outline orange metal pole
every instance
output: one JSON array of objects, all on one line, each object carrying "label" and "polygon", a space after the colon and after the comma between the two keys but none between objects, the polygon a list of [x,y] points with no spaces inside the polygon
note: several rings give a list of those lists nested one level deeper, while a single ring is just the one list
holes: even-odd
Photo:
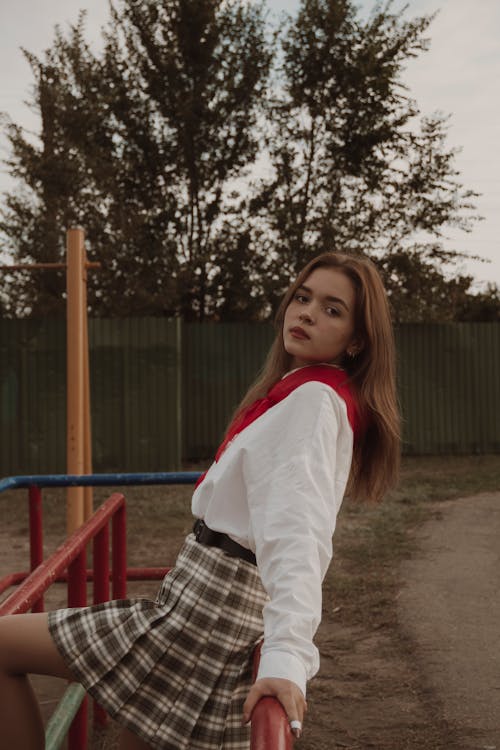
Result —
[{"label": "orange metal pole", "polygon": [[[83,474],[85,469],[84,450],[84,339],[84,276],[85,270],[84,231],[80,227],[67,230],[67,474]],[[67,492],[67,530],[69,535],[84,522],[84,493],[82,487],[70,487]]]},{"label": "orange metal pole", "polygon": [[[89,361],[88,325],[87,302],[87,260],[85,250],[84,252],[83,281],[83,362],[84,388],[84,412],[83,416],[84,422],[84,474],[92,474],[91,420],[90,405],[90,384]],[[89,519],[93,512],[93,491],[92,487],[84,487],[84,516],[85,520]]]},{"label": "orange metal pole", "polygon": [[66,269],[66,263],[35,263],[33,264],[24,264],[2,265],[0,268],[3,270],[30,270],[34,269],[43,270],[49,270]]},{"label": "orange metal pole", "polygon": [[[74,228],[67,231],[67,263],[45,263],[2,265],[0,271],[43,269],[47,270],[66,269],[67,273],[67,472],[73,474],[88,474],[92,472],[89,368],[88,353],[87,291],[87,269],[96,269],[101,267],[100,262],[87,262],[84,244],[84,232],[82,228]],[[93,494],[92,487],[86,488],[69,488],[67,492],[67,526],[69,534],[93,514]]]},{"label": "orange metal pole", "polygon": [[[17,270],[60,270],[68,268],[66,263],[36,263],[33,264],[0,265],[0,271]],[[86,262],[85,266],[88,269],[101,269],[101,262]]]}]

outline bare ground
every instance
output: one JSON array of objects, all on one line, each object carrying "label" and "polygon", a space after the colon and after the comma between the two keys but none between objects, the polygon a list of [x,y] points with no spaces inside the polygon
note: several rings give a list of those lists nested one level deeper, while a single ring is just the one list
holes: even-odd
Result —
[{"label": "bare ground", "polygon": [[427,523],[420,529],[418,553],[403,563],[401,571],[404,583],[398,605],[400,626],[416,644],[416,656],[432,691],[442,698],[442,713],[447,722],[455,727],[462,748],[500,747],[500,493],[484,493],[441,504],[439,518]]},{"label": "bare ground", "polygon": [[[460,669],[449,670],[460,651],[460,644],[448,643],[449,663],[434,657],[442,648],[442,641],[432,642],[433,627],[428,618],[440,587],[446,587],[446,567],[458,572],[460,552],[451,566],[446,553],[440,562],[444,539],[457,550],[471,544],[471,526],[491,525],[486,511],[480,518],[464,515],[462,526],[459,518],[446,515],[461,504],[477,508],[472,497],[465,501],[435,502],[439,498],[453,496],[457,475],[481,465],[486,480],[477,489],[488,488],[497,481],[498,469],[476,457],[462,460],[460,471],[456,459],[444,466],[442,461],[407,462],[403,488],[385,507],[368,509],[348,505],[342,512],[336,534],[337,553],[324,585],[324,615],[317,639],[322,656],[320,673],[311,683],[308,698],[309,709],[305,734],[297,746],[309,750],[348,748],[352,750],[468,750],[472,748],[500,748],[490,726],[483,725],[479,705],[479,719],[466,727],[462,721],[464,694],[458,691],[453,709],[448,696],[460,684],[468,684],[469,693],[480,692],[485,679],[479,668],[462,680]],[[164,490],[128,490],[130,565],[170,565],[190,525],[188,506],[189,487]],[[28,553],[24,492],[0,495],[0,575],[25,567]],[[50,553],[64,537],[63,496],[46,492],[46,554]],[[56,680],[33,678],[45,716],[50,716],[64,686]],[[115,748],[116,729],[112,724],[108,731],[94,736],[93,750]],[[450,607],[441,609],[441,637],[447,640],[447,623],[456,630],[457,612]],[[64,606],[64,589],[58,585],[47,595],[47,608]],[[158,583],[137,583],[129,585],[131,595],[153,594]],[[492,558],[485,569],[484,558],[477,557],[473,568],[483,570],[482,577],[491,576],[494,569]],[[480,622],[481,628],[490,608],[484,604],[497,590],[484,591]],[[477,589],[477,576],[471,575],[463,579],[463,586]],[[498,619],[489,628],[494,639]],[[453,534],[463,534],[459,546]],[[429,542],[438,539],[437,551]]]}]

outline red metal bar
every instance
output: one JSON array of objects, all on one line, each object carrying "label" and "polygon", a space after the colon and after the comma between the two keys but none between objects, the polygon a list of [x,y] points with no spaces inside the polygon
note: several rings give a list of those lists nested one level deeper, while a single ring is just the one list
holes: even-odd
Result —
[{"label": "red metal bar", "polygon": [[[109,534],[107,523],[112,516],[113,567],[112,576],[113,598],[125,598],[127,578],[138,580],[162,578],[168,572],[168,568],[135,568],[126,570],[126,516],[124,498],[121,494],[113,494],[85,524],[75,531],[47,561],[43,562],[41,495],[39,487],[31,487],[30,492],[30,552],[31,574],[15,573],[0,580],[0,593],[24,578],[24,583],[0,605],[0,615],[20,613],[40,605],[43,592],[55,581],[68,580],[68,606],[84,606],[86,602],[86,581],[94,578],[94,599],[96,603],[107,600],[109,596]],[[276,698],[264,697],[259,701],[252,714],[251,737],[251,750],[292,750],[293,738],[284,709]],[[69,750],[84,750],[87,746],[87,703],[85,699],[69,731]],[[94,536],[94,571],[86,570],[86,544]],[[102,708],[95,705],[95,721],[104,723],[106,716]],[[260,645],[255,649],[254,662],[254,679],[257,672],[260,656]]]},{"label": "red metal bar", "polygon": [[[71,563],[68,568],[68,589],[67,594],[69,607],[78,607],[85,606],[87,602],[86,561],[86,546],[84,546]],[[74,718],[68,732],[68,746],[69,750],[86,750],[87,746],[88,705],[88,700],[86,696],[81,704],[79,709]]]},{"label": "red metal bar", "polygon": [[0,595],[7,589],[12,586],[17,585],[28,577],[29,572],[19,572],[15,573],[11,573],[0,580]]},{"label": "red metal bar", "polygon": [[126,597],[127,572],[126,561],[126,514],[124,503],[115,513],[112,518],[112,555],[113,559],[112,572],[112,593],[113,599],[122,599]]},{"label": "red metal bar", "polygon": [[28,611],[50,585],[54,582],[75,558],[85,547],[89,540],[94,536],[125,501],[123,495],[116,493],[111,496],[94,514],[87,522],[73,533],[56,551],[49,559],[45,561],[34,571],[28,577],[5,601],[0,604],[0,614],[14,614]]},{"label": "red metal bar", "polygon": [[[98,604],[109,600],[109,579],[110,575],[109,564],[109,526],[107,523],[94,538],[93,545],[93,577],[94,583],[93,596],[94,604]],[[107,715],[105,710],[95,701],[93,703],[93,718],[94,724],[103,727],[107,725]],[[88,571],[87,572],[87,581],[88,579]]]},{"label": "red metal bar", "polygon": [[[251,726],[251,750],[292,750],[294,738],[284,709],[280,702],[275,697],[264,697],[259,700],[252,713]],[[253,677],[255,681],[260,660],[261,641],[254,650]]]},{"label": "red metal bar", "polygon": [[[150,568],[127,568],[126,575],[127,581],[162,580],[171,569],[170,567],[152,567]],[[23,581],[30,575],[30,571],[12,573],[0,579],[0,595],[6,590],[12,586],[17,585]],[[55,578],[54,583],[67,583],[68,579],[68,572],[64,571]],[[87,582],[94,582],[94,573],[93,569],[86,569],[86,576]],[[111,571],[108,576],[111,578]]]},{"label": "red metal bar", "polygon": [[285,712],[282,706],[276,698],[270,697],[262,697],[253,710],[251,724],[251,750],[290,750],[293,746],[293,738]]},{"label": "red metal bar", "polygon": [[[93,547],[93,580],[94,584],[93,597],[94,604],[98,604],[109,600],[109,578],[110,574],[109,565],[109,527],[107,523],[94,538]],[[87,580],[89,580],[89,575],[87,570]]]},{"label": "red metal bar", "polygon": [[[62,576],[63,572],[67,568],[68,592],[68,607],[85,606],[87,597],[86,545],[90,539],[97,537],[94,542],[95,589],[94,596],[105,601],[109,595],[109,558],[108,553],[109,541],[108,520],[112,516],[113,534],[113,595],[122,599],[126,594],[126,525],[125,502],[123,495],[115,493],[99,508],[89,520],[75,531],[56,551],[47,561],[38,563],[40,548],[41,516],[37,519],[37,511],[41,506],[38,494],[33,492],[33,515],[30,508],[30,520],[33,518],[31,542],[31,563],[38,562],[36,569],[31,572],[13,594],[0,605],[0,615],[26,612],[40,600],[43,592]],[[83,750],[87,749],[88,702],[85,698],[68,732],[68,750]],[[11,575],[2,581],[10,585],[20,576],[24,578],[24,573]],[[105,720],[104,712],[96,705],[96,720]]]},{"label": "red metal bar", "polygon": [[93,718],[94,726],[98,726],[100,728],[106,727],[108,724],[108,717],[106,712],[95,700],[93,703]]},{"label": "red metal bar", "polygon": [[143,580],[162,580],[164,577],[171,569],[170,567],[165,568],[163,567],[152,567],[150,568],[127,568],[126,575],[127,581],[136,580],[142,581]]},{"label": "red metal bar", "polygon": [[68,750],[87,750],[88,736],[87,725],[88,727],[88,698],[85,696],[75,717],[68,731]]},{"label": "red metal bar", "polygon": [[[30,570],[33,571],[43,562],[43,540],[42,517],[42,493],[40,488],[35,485],[29,486],[29,519],[30,541]],[[43,597],[40,597],[34,604],[32,608],[32,612],[44,612],[44,604]]]},{"label": "red metal bar", "polygon": [[86,551],[85,546],[77,555],[68,567],[68,592],[67,596],[68,602],[68,607],[81,607],[86,606],[87,602],[86,569]]}]

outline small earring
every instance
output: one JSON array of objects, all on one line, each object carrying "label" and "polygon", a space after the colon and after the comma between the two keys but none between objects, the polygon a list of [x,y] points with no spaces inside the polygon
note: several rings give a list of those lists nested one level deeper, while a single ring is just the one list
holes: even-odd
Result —
[{"label": "small earring", "polygon": [[350,358],[354,358],[356,356],[357,352],[356,350],[347,350],[347,354]]}]

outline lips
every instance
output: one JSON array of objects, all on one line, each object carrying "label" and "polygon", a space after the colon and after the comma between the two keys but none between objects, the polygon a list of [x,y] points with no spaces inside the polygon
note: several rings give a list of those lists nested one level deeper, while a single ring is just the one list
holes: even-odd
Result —
[{"label": "lips", "polygon": [[290,329],[290,334],[295,338],[303,340],[307,340],[311,337],[306,333],[306,331],[300,327],[297,326]]}]

